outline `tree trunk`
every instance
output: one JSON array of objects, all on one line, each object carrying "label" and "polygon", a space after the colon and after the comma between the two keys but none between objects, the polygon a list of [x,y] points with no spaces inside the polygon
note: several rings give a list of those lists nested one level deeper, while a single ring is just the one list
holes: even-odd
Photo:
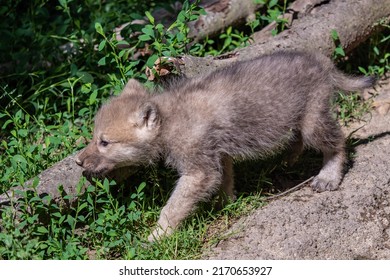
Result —
[{"label": "tree trunk", "polygon": [[330,57],[333,53],[336,47],[331,35],[331,30],[336,30],[339,36],[341,45],[347,53],[366,40],[372,34],[379,29],[381,23],[387,24],[390,20],[390,0],[355,0],[345,1],[333,0],[319,6],[315,9],[315,13],[309,14],[293,22],[290,28],[282,32],[276,36],[266,41],[258,39],[261,32],[253,34],[255,43],[252,45],[234,52],[216,57],[207,57],[203,58],[188,56],[182,56],[180,66],[181,73],[188,77],[195,76],[201,73],[207,73],[236,61],[249,60],[263,54],[270,53],[277,50],[290,49],[296,49],[318,51]]},{"label": "tree trunk", "polygon": [[253,0],[205,0],[200,2],[200,6],[206,11],[206,15],[200,16],[198,20],[189,23],[190,33],[188,35],[198,41],[208,36],[213,36],[229,26],[242,22],[254,16],[256,10],[263,5],[256,4]]},{"label": "tree trunk", "polygon": [[[213,36],[219,33],[224,29],[230,26],[239,24],[254,17],[256,10],[263,6],[260,4],[255,4],[255,0],[201,0],[199,6],[203,8],[206,13],[207,14],[199,16],[198,20],[190,22],[188,23],[189,31],[188,36],[194,39],[195,42],[199,41],[209,36]],[[166,27],[170,26],[176,19],[177,15],[182,10],[182,3],[177,1],[171,5],[169,10],[164,8],[156,9],[152,14],[156,22],[162,23]],[[121,30],[131,22],[127,22],[117,27],[114,31],[117,35],[117,40],[119,41],[124,39],[120,34]],[[139,24],[146,24],[149,22],[145,16],[145,19],[133,21]]]}]

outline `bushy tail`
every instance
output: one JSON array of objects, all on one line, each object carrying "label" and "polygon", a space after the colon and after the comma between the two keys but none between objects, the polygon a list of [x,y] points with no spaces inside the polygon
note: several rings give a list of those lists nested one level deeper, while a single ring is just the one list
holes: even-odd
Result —
[{"label": "bushy tail", "polygon": [[336,71],[331,75],[335,86],[339,89],[350,92],[363,90],[363,89],[371,87],[375,84],[376,78],[373,76],[361,76],[359,77],[349,76],[339,71]]}]

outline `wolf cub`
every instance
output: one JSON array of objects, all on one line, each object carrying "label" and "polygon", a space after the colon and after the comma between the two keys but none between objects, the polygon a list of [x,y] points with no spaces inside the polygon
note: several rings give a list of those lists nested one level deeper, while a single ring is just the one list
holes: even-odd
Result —
[{"label": "wolf cub", "polygon": [[350,77],[338,71],[328,58],[318,54],[292,51],[264,55],[251,61],[234,63],[230,66],[196,78],[180,80],[171,85],[162,93],[148,92],[140,83],[133,79],[128,82],[120,96],[111,98],[108,103],[102,106],[96,115],[94,133],[92,141],[78,156],[77,163],[91,173],[102,175],[120,167],[150,164],[163,157],[167,165],[177,169],[180,177],[169,200],[162,210],[156,227],[149,237],[150,242],[170,233],[189,215],[199,201],[208,200],[219,188],[229,199],[234,199],[232,159],[264,158],[289,146],[293,151],[291,158],[298,156],[305,147],[320,150],[324,156],[322,169],[311,183],[312,188],[318,192],[336,190],[342,179],[345,159],[343,133],[332,116],[330,101],[336,90],[355,91],[372,86],[374,79],[367,77]]}]

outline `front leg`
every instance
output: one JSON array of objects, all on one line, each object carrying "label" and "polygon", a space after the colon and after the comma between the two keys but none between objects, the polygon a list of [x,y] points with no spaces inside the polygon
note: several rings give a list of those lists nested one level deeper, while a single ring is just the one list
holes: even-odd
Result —
[{"label": "front leg", "polygon": [[156,227],[147,239],[151,242],[160,238],[163,236],[167,236],[171,234],[176,227],[193,211],[198,202],[206,200],[210,198],[220,184],[221,178],[221,174],[217,171],[207,170],[202,170],[196,172],[188,173],[180,177],[174,190],[166,205],[163,207]]}]

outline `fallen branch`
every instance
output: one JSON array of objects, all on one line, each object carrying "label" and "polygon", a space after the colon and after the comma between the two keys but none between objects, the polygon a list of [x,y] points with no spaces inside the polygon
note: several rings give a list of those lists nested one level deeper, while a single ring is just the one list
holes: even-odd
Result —
[{"label": "fallen branch", "polygon": [[229,26],[245,21],[248,21],[262,5],[256,3],[252,0],[222,0],[218,1],[214,0],[201,1],[200,5],[206,11],[206,15],[200,16],[198,20],[189,23],[190,32],[189,33],[189,37],[194,38],[195,42],[207,37],[208,36],[213,36]]},{"label": "fallen branch", "polygon": [[331,36],[331,30],[336,30],[339,36],[341,45],[347,54],[365,40],[381,28],[381,24],[387,24],[390,20],[390,0],[380,1],[371,0],[349,1],[336,1],[334,0],[316,7],[315,13],[311,13],[299,18],[291,23],[291,27],[271,39],[263,40],[261,31],[253,35],[255,43],[245,48],[240,49],[235,52],[216,57],[206,57],[202,58],[190,56],[183,56],[181,59],[180,69],[182,74],[188,77],[195,76],[201,73],[207,73],[236,61],[250,60],[260,55],[270,53],[277,50],[292,49],[310,50],[320,52],[331,58],[336,46]]},{"label": "fallen branch", "polygon": [[[203,0],[199,2],[199,7],[203,8],[206,14],[204,15],[200,15],[197,20],[188,22],[189,32],[188,36],[196,42],[219,33],[229,26],[250,20],[254,16],[256,11],[263,5],[254,3],[256,2],[252,0]],[[155,10],[152,14],[156,22],[162,23],[163,25],[167,27],[171,25],[182,8],[182,3],[177,1],[171,5],[169,10],[162,8]],[[132,23],[128,22],[116,28],[117,37],[118,41],[125,39],[120,34],[121,30],[128,25]],[[148,20],[146,18],[141,20],[135,20],[133,23],[140,24],[147,24]]]},{"label": "fallen branch", "polygon": [[283,192],[266,197],[266,200],[269,201],[286,195],[300,189],[304,186],[309,182],[313,180],[314,176],[313,176],[308,179],[289,189]]}]

